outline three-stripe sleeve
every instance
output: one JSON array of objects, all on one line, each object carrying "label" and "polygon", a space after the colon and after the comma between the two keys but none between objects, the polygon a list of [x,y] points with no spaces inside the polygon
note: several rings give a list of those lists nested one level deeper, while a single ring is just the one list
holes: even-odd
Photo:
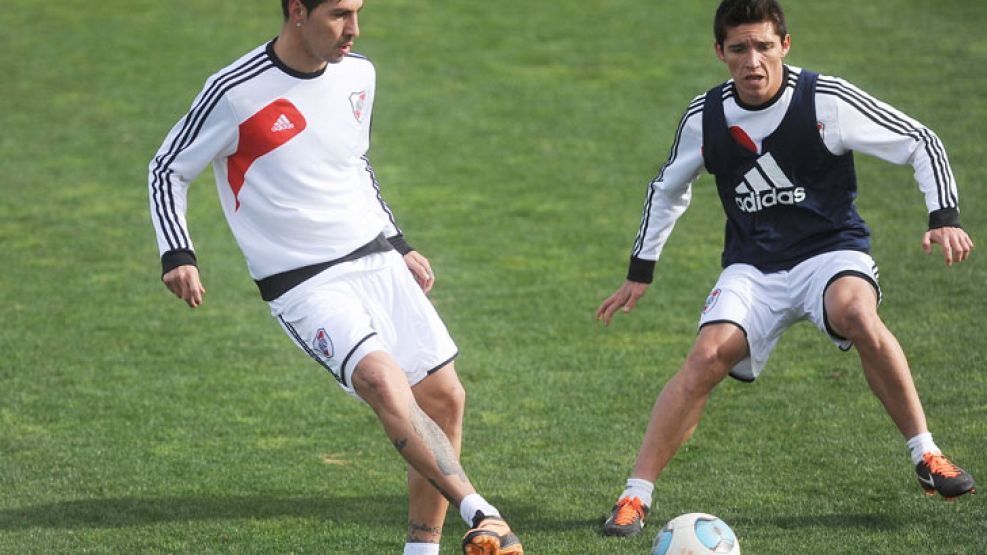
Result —
[{"label": "three-stripe sleeve", "polygon": [[203,89],[194,100],[190,109],[172,128],[149,165],[149,200],[151,217],[156,232],[160,255],[164,258],[168,253],[181,252],[194,253],[194,248],[188,230],[186,219],[188,186],[215,158],[232,153],[237,136],[236,118],[223,98],[230,89],[273,67],[266,54],[260,53],[210,78]]},{"label": "three-stripe sleeve", "polygon": [[703,171],[702,146],[702,113],[705,95],[700,95],[690,103],[677,128],[669,156],[655,177],[649,184],[644,204],[641,221],[631,254],[632,270],[627,277],[635,281],[641,281],[651,276],[641,274],[640,269],[643,265],[634,261],[652,263],[657,260],[677,220],[689,206],[691,199],[691,186]]},{"label": "three-stripe sleeve", "polygon": [[958,211],[958,195],[954,176],[944,147],[938,136],[927,127],[893,107],[875,98],[849,83],[838,78],[821,76],[817,86],[817,107],[824,107],[827,100],[835,101],[834,121],[825,121],[827,146],[832,142],[836,149],[851,150],[871,155],[895,164],[908,164],[913,167],[915,178],[925,198],[928,212]]}]

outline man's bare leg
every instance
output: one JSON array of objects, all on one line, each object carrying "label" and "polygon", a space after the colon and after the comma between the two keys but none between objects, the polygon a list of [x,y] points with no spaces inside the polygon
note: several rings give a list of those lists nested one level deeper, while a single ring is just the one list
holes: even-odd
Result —
[{"label": "man's bare leg", "polygon": [[633,536],[641,531],[651,504],[651,494],[654,482],[677,451],[693,434],[701,418],[710,393],[729,373],[734,366],[749,353],[746,337],[741,329],[733,324],[723,323],[704,326],[680,370],[667,382],[655,401],[634,468],[627,486],[604,525],[604,534],[614,536]]},{"label": "man's bare leg", "polygon": [[[457,456],[461,454],[462,429],[466,395],[452,363],[430,375],[411,389],[421,409],[442,429]],[[449,503],[430,483],[409,464],[408,471],[409,505],[408,542],[439,543]]]}]

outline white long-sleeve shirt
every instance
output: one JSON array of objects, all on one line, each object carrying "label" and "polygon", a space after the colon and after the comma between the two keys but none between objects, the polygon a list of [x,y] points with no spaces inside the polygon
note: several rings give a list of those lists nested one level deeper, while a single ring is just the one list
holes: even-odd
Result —
[{"label": "white long-sleeve shirt", "polygon": [[[896,164],[910,164],[930,215],[930,227],[941,225],[958,225],[958,210],[956,184],[942,143],[931,130],[891,106],[876,99],[842,79],[820,75],[815,95],[816,112],[819,133],[827,149],[837,156],[853,151],[869,154]],[[648,278],[678,218],[686,211],[691,199],[691,186],[705,170],[703,154],[703,109],[705,97],[702,93],[690,103],[677,129],[669,157],[649,186],[640,227],[633,248],[630,275]],[[760,154],[762,140],[776,130],[788,111],[796,81],[801,72],[800,68],[786,66],[786,81],[781,93],[768,105],[749,110],[738,103],[735,90],[729,81],[725,89],[724,114],[733,135]]]},{"label": "white long-sleeve shirt", "polygon": [[224,214],[254,280],[343,257],[382,234],[393,236],[401,234],[380,194],[378,183],[366,155],[369,146],[370,123],[375,91],[375,70],[369,59],[352,54],[314,74],[302,74],[287,67],[273,54],[273,42],[256,48],[209,78],[185,115],[171,130],[149,166],[150,210],[165,271],[182,263],[195,263],[195,253],[186,220],[187,192],[190,182],[211,163]]}]

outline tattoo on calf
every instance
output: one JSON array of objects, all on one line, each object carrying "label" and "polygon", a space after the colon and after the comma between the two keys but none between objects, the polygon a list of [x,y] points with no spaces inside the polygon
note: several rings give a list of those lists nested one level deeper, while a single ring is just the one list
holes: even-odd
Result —
[{"label": "tattoo on calf", "polygon": [[458,476],[463,483],[468,481],[466,475],[459,462],[458,457],[452,447],[447,436],[441,428],[426,414],[421,409],[413,400],[411,407],[411,423],[418,436],[422,438],[429,450],[435,458],[437,466],[444,476]]}]

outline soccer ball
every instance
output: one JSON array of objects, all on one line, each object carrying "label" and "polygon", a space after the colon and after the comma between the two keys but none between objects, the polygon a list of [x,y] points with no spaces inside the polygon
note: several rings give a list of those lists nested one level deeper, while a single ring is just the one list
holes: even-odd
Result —
[{"label": "soccer ball", "polygon": [[736,535],[726,523],[715,516],[703,513],[687,513],[674,518],[666,524],[656,537],[651,551],[651,555],[740,555],[741,551]]}]

